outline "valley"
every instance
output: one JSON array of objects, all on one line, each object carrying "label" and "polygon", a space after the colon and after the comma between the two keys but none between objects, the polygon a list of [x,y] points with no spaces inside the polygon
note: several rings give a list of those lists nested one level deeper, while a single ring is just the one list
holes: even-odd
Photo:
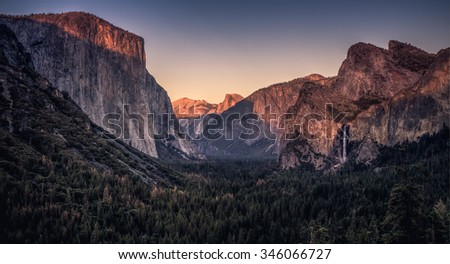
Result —
[{"label": "valley", "polygon": [[224,100],[216,105],[200,98],[172,100],[147,69],[143,38],[118,27],[92,14],[81,12],[38,14],[23,16],[0,15],[0,243],[13,243],[449,243],[449,146],[450,48],[444,47],[434,55],[410,44],[392,40],[386,49],[367,43],[357,43],[350,46],[336,76],[326,77],[316,73],[257,89],[247,97],[224,91]]}]

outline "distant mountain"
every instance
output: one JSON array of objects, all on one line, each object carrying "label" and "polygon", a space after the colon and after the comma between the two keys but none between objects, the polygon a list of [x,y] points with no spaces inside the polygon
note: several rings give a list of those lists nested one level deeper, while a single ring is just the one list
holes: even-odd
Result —
[{"label": "distant mountain", "polygon": [[217,111],[216,109],[215,113],[222,113],[235,105],[239,102],[244,99],[241,95],[237,94],[226,94],[225,98],[217,107]]},{"label": "distant mountain", "polygon": [[175,115],[179,118],[181,117],[185,117],[187,118],[192,117],[196,117],[204,115],[213,112],[217,109],[217,104],[211,104],[204,100],[198,100],[190,99],[185,97],[172,102],[172,103],[174,110]]},{"label": "distant mountain", "polygon": [[[172,127],[168,127],[164,120],[164,115],[173,113],[172,105],[166,91],[157,83],[154,77],[147,72],[143,38],[115,26],[96,16],[81,12],[70,12],[59,14],[41,14],[25,16],[0,16],[0,24],[4,24],[13,30],[19,41],[30,55],[36,71],[50,81],[52,85],[61,91],[67,92],[74,101],[89,117],[96,124],[116,134],[120,138],[139,150],[154,157],[159,157],[158,148],[173,148],[178,149],[181,156],[189,156],[191,149],[190,143],[179,138]],[[157,144],[154,139],[155,134],[171,134],[170,138],[162,136],[161,144]]]},{"label": "distant mountain", "polygon": [[[424,134],[439,132],[449,121],[449,49],[442,50],[437,54],[430,54],[409,44],[390,40],[388,49],[383,49],[370,44],[358,43],[350,47],[346,58],[340,68],[337,76],[328,78],[315,74],[258,90],[218,116],[214,115],[207,115],[188,130],[201,154],[210,159],[273,159],[278,158],[283,169],[304,165],[311,165],[317,169],[328,169],[337,167],[349,160],[368,163],[377,158],[381,146],[391,146],[407,141],[415,141]],[[212,128],[211,138],[205,137]]]},{"label": "distant mountain", "polygon": [[[301,88],[306,82],[324,82],[328,79],[318,74],[314,74],[283,83],[276,84],[258,90],[253,93],[225,111],[220,115],[225,127],[218,131],[223,135],[219,138],[211,140],[204,137],[205,131],[204,129],[211,118],[215,118],[214,115],[205,116],[202,121],[197,123],[194,127],[194,131],[189,130],[191,135],[199,140],[193,140],[202,154],[211,159],[276,159],[279,152],[279,139],[281,131],[278,128],[278,121],[279,117],[286,113],[288,108],[296,102]],[[244,136],[249,130],[244,128],[239,120],[242,118],[250,118],[256,118],[254,123],[257,127],[253,136]]]},{"label": "distant mountain", "polygon": [[[0,16],[0,23],[11,28],[24,52],[18,57],[5,54],[8,63],[32,65],[33,72],[47,79],[51,86],[67,94],[96,125],[112,133],[127,144],[151,156],[165,159],[180,158],[239,159],[278,159],[284,169],[310,164],[317,169],[337,168],[348,160],[369,163],[376,158],[381,147],[414,141],[424,134],[437,132],[449,122],[449,48],[442,50],[436,54],[431,54],[411,45],[397,41],[389,41],[388,50],[364,43],[358,43],[350,47],[336,77],[326,77],[315,74],[283,83],[275,84],[257,91],[245,98],[235,94],[228,94],[221,104],[212,104],[202,100],[181,99],[171,103],[167,93],[146,70],[144,43],[142,38],[115,26],[93,15],[81,12],[23,16]],[[169,119],[174,113],[178,118]],[[5,47],[14,48],[5,42]]]},{"label": "distant mountain", "polygon": [[238,94],[226,94],[225,98],[222,103],[216,104],[211,104],[204,100],[196,100],[190,99],[185,97],[172,102],[173,108],[175,113],[178,118],[182,117],[187,118],[198,117],[206,114],[215,113],[221,113],[233,106],[244,98]]}]

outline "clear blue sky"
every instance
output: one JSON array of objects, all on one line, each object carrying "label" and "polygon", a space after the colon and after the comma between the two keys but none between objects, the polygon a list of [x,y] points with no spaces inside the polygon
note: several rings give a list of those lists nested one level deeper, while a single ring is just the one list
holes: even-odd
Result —
[{"label": "clear blue sky", "polygon": [[96,1],[66,1],[62,0],[30,1],[0,1],[0,13],[16,14],[76,11],[85,11],[98,15],[114,24],[144,37],[146,44],[147,68],[168,92],[172,100],[187,97],[215,102],[221,101],[226,93],[239,93],[245,96],[258,89],[274,83],[285,81],[313,73],[331,76],[336,74],[349,46],[360,41],[386,47],[389,40],[394,39],[411,43],[429,52],[435,52],[450,45],[450,5],[448,0],[410,1],[282,1],[230,0],[226,1],[200,0]]}]

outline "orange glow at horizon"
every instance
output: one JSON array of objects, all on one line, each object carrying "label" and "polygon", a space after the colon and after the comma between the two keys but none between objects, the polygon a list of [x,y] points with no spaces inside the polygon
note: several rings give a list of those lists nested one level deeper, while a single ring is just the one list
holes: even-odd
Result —
[{"label": "orange glow at horizon", "polygon": [[102,1],[79,0],[75,1],[63,0],[56,1],[50,0],[35,1],[25,0],[21,1],[3,1],[0,12],[5,14],[56,13],[72,11],[82,11],[91,13],[144,38],[147,66],[148,70],[168,93],[172,101],[185,97],[193,99],[203,99],[211,103],[221,102],[226,93],[236,93],[245,97],[257,90],[271,85],[316,73],[327,77],[336,75],[349,47],[359,41],[386,48],[390,39],[407,42],[428,52],[435,53],[450,46],[450,4],[449,0],[371,1],[342,1],[322,0],[305,2],[289,0],[267,1],[254,0],[240,1],[236,0],[218,1],[193,0],[149,1],[124,2],[116,0]]}]

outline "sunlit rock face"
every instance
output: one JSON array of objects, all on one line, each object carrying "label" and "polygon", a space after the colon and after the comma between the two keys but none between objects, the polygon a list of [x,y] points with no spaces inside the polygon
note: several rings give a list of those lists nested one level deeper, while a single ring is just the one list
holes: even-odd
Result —
[{"label": "sunlit rock face", "polygon": [[225,98],[224,98],[223,102],[219,103],[217,107],[216,113],[222,113],[232,107],[237,103],[243,99],[243,98],[241,95],[237,94],[226,94]]},{"label": "sunlit rock face", "polygon": [[190,99],[185,97],[172,102],[174,112],[178,118],[182,117],[189,118],[201,116],[210,113],[214,113],[217,109],[217,104],[211,104],[204,100],[198,100]]},{"label": "sunlit rock face", "polygon": [[[297,102],[287,111],[295,117],[288,121],[287,129],[284,134],[279,159],[283,168],[290,168],[308,164],[317,169],[325,169],[339,166],[343,161],[352,159],[358,162],[369,163],[378,156],[379,146],[390,146],[407,141],[412,142],[427,133],[435,133],[448,124],[449,110],[449,49],[442,50],[437,54],[430,54],[410,45],[396,41],[391,41],[387,50],[369,44],[359,43],[352,46],[336,77],[325,83],[308,83],[301,88]],[[348,157],[343,158],[343,125],[348,126],[349,143],[345,146]]]},{"label": "sunlit rock face", "polygon": [[367,97],[373,97],[384,98],[391,97],[400,91],[414,85],[431,63],[433,60],[434,56],[410,45],[394,41],[390,41],[388,50],[364,43],[358,43],[350,47],[346,58],[340,67],[337,80],[335,87],[344,97],[354,101]]},{"label": "sunlit rock face", "polygon": [[185,97],[172,102],[173,107],[175,115],[179,118],[190,118],[202,116],[207,114],[216,113],[220,114],[234,105],[243,99],[242,95],[236,94],[226,94],[224,99],[222,103],[216,104],[210,103],[204,100],[200,100],[190,99]]},{"label": "sunlit rock face", "polygon": [[[163,119],[159,117],[163,114],[173,112],[171,103],[167,93],[146,70],[146,61],[143,38],[115,26],[93,15],[80,12],[25,16],[17,17],[1,17],[0,22],[10,27],[31,57],[36,71],[45,77],[60,90],[68,93],[71,98],[75,101],[94,123],[107,128],[110,121],[120,123],[121,131],[114,130],[115,134],[136,148],[154,157],[158,157],[158,153],[154,138],[154,134],[163,129]],[[188,142],[183,141],[176,137],[167,137],[163,142],[162,146],[171,146],[189,153],[191,149]],[[117,113],[113,121],[104,119],[106,114]],[[152,122],[150,114],[155,115]],[[143,119],[134,117],[142,115]]]}]

